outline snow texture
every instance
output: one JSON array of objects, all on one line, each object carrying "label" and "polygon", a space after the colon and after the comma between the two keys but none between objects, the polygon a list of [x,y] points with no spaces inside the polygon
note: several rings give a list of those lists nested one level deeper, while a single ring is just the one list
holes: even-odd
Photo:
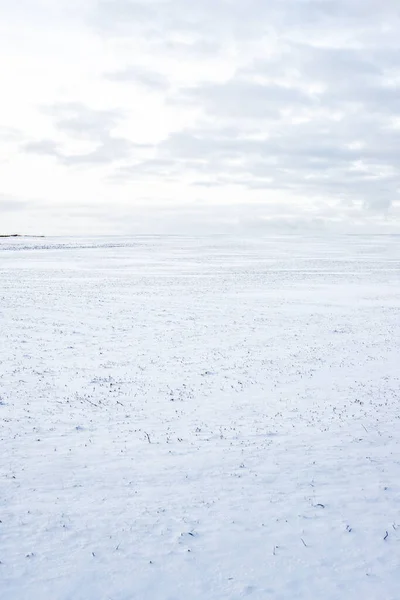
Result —
[{"label": "snow texture", "polygon": [[263,238],[143,236],[134,238],[60,239],[3,239],[0,243],[0,600],[234,600],[399,599],[400,593],[400,433],[399,380],[400,236],[301,237],[295,235]]}]

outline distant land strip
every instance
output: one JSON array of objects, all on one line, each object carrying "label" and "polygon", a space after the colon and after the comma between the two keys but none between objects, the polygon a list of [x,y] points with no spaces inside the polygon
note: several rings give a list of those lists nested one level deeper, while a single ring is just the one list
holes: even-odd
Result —
[{"label": "distant land strip", "polygon": [[0,234],[0,238],[7,238],[24,237],[43,238],[46,236],[42,235],[31,235],[13,234]]}]

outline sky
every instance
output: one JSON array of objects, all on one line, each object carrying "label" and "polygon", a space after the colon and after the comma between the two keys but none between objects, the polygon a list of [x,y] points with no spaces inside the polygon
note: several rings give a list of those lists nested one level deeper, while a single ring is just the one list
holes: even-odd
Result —
[{"label": "sky", "polygon": [[0,233],[43,234],[218,233],[287,231],[400,233],[400,1],[392,0],[21,0],[0,0]]}]

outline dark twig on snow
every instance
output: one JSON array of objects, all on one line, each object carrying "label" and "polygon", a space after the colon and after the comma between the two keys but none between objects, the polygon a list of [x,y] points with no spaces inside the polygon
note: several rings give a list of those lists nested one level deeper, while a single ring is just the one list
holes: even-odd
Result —
[{"label": "dark twig on snow", "polygon": [[307,547],[307,545],[302,537],[301,540],[304,546]]},{"label": "dark twig on snow", "polygon": [[148,442],[151,443],[151,440],[149,434],[146,432],[144,432],[146,437],[147,437]]},{"label": "dark twig on snow", "polygon": [[99,404],[97,404],[94,402],[93,402],[87,398],[82,398],[86,401],[93,406],[97,407],[98,408],[99,408]]},{"label": "dark twig on snow", "polygon": [[388,531],[387,530],[383,539],[386,540],[387,539],[389,534],[388,535]]}]

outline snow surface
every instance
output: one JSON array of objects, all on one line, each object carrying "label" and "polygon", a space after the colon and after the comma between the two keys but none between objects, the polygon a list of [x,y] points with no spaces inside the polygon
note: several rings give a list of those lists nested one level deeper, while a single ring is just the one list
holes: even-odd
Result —
[{"label": "snow surface", "polygon": [[64,239],[3,239],[0,243],[0,600],[114,600],[335,599],[398,600],[400,596],[400,431],[399,380],[400,236],[272,237],[257,240],[219,236],[205,238],[145,236],[132,238]]}]

